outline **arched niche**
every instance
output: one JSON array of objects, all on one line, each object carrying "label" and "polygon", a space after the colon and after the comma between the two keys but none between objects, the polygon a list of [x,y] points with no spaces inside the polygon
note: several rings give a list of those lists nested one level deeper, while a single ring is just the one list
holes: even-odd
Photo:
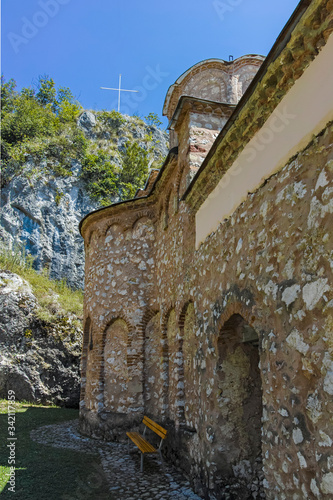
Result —
[{"label": "arched niche", "polygon": [[110,225],[106,231],[105,236],[105,244],[118,244],[122,241],[124,237],[123,232],[124,232],[123,228],[120,224],[116,223],[115,223],[111,225]]},{"label": "arched niche", "polygon": [[128,400],[128,367],[127,358],[128,336],[128,327],[126,323],[123,319],[118,318],[111,323],[106,329],[104,335],[104,346],[102,370],[103,396],[104,410],[113,412],[126,413]]},{"label": "arched niche", "polygon": [[183,353],[184,391],[184,419],[186,424],[190,427],[196,428],[195,422],[198,406],[198,394],[199,390],[197,378],[196,353],[197,355],[198,344],[196,334],[196,322],[194,305],[191,301],[183,310],[181,330],[181,334],[183,338],[183,344],[182,349]]},{"label": "arched niche", "polygon": [[144,346],[144,400],[145,412],[149,415],[161,418],[162,415],[165,415],[165,380],[163,380],[163,365],[164,361],[163,357],[162,340],[160,320],[160,313],[156,313],[149,321],[145,327]]},{"label": "arched niche", "polygon": [[139,239],[154,240],[155,236],[155,226],[153,221],[148,217],[142,217],[135,221],[135,222],[132,229],[132,237],[135,239]]},{"label": "arched niche", "polygon": [[227,102],[227,90],[228,74],[216,68],[208,68],[201,71],[201,72],[195,75],[185,83],[182,89],[181,94],[195,97],[207,100],[219,102]]},{"label": "arched niche", "polygon": [[244,319],[240,314],[233,314],[223,325],[219,333],[218,342],[218,360],[216,369],[218,380],[218,388],[216,405],[218,409],[216,429],[212,447],[214,460],[217,464],[218,474],[228,481],[233,477],[237,468],[246,464],[249,476],[252,474],[252,479],[255,480],[262,465],[261,446],[262,392],[262,385],[259,364],[259,338],[257,333]]}]

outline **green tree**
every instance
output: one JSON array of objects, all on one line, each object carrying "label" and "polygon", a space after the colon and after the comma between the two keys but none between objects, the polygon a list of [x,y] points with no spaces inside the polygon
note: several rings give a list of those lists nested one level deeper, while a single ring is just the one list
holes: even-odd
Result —
[{"label": "green tree", "polygon": [[131,143],[128,143],[125,149],[122,160],[122,168],[119,174],[119,185],[120,195],[122,199],[133,198],[137,190],[143,187],[148,174],[149,156],[149,150],[146,150],[139,146],[135,141]]},{"label": "green tree", "polygon": [[55,86],[54,80],[47,75],[43,76],[40,76],[38,80],[37,86],[36,99],[41,105],[45,107],[45,106],[50,105],[51,109],[55,112],[58,106],[57,98],[57,92]]},{"label": "green tree", "polygon": [[59,88],[57,92],[57,100],[58,104],[60,104],[66,101],[70,103],[73,103],[75,99],[74,96],[71,91],[68,87],[59,87]]},{"label": "green tree", "polygon": [[21,93],[20,91],[20,96],[22,97],[34,99],[35,97],[35,90],[33,88],[29,87],[25,88],[22,88]]},{"label": "green tree", "polygon": [[79,103],[72,102],[66,101],[68,100],[63,100],[59,105],[58,111],[58,115],[61,122],[68,123],[72,123],[76,120],[83,108],[82,107]]},{"label": "green tree", "polygon": [[105,151],[99,151],[98,154],[87,154],[83,160],[82,165],[82,177],[86,184],[87,189],[91,197],[100,201],[101,205],[105,206],[111,204],[115,196],[117,196],[118,192],[116,167],[110,162],[109,157]]},{"label": "green tree", "polygon": [[148,125],[152,126],[156,126],[159,127],[162,125],[162,121],[160,121],[157,114],[155,113],[149,113],[145,118],[146,121]]},{"label": "green tree", "polygon": [[6,83],[4,77],[5,76],[1,75],[1,115],[12,112],[14,108],[15,104],[15,98],[17,94],[16,90],[16,81],[13,79],[11,79]]},{"label": "green tree", "polygon": [[58,129],[59,121],[55,114],[49,109],[43,108],[35,99],[20,95],[15,98],[14,105],[14,109],[11,113],[7,113],[3,116],[2,125],[2,140],[9,144],[15,144],[28,138],[33,138],[37,136],[53,135]]}]

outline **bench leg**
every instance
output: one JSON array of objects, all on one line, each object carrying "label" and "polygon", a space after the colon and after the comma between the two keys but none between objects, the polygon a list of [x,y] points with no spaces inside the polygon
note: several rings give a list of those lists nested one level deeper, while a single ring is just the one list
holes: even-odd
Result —
[{"label": "bench leg", "polygon": [[162,467],[164,471],[165,468],[164,461],[162,455],[161,450],[159,450],[160,462],[161,460]]},{"label": "bench leg", "polygon": [[145,454],[141,453],[141,462],[140,471],[142,474],[143,470],[143,459],[144,455]]}]

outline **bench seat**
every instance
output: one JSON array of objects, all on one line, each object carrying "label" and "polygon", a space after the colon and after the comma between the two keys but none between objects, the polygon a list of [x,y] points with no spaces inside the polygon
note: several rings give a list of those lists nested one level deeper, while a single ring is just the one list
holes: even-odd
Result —
[{"label": "bench seat", "polygon": [[126,434],[134,443],[140,450],[143,453],[157,453],[158,450],[156,449],[138,433],[136,432],[127,432]]}]

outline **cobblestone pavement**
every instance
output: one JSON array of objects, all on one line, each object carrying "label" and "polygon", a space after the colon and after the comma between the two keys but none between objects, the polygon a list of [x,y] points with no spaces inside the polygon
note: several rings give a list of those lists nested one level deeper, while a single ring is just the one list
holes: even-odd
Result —
[{"label": "cobblestone pavement", "polygon": [[66,448],[85,453],[96,453],[96,448],[100,456],[104,474],[109,484],[110,494],[122,500],[188,500],[200,500],[201,498],[193,492],[187,479],[170,464],[164,462],[164,470],[158,457],[154,455],[150,455],[144,458],[144,473],[140,474],[140,453],[135,450],[130,449],[130,454],[126,444],[110,443],[81,436],[78,431],[78,421],[74,420],[60,424],[43,426],[32,431],[30,435],[33,440],[39,443],[57,447]]}]

